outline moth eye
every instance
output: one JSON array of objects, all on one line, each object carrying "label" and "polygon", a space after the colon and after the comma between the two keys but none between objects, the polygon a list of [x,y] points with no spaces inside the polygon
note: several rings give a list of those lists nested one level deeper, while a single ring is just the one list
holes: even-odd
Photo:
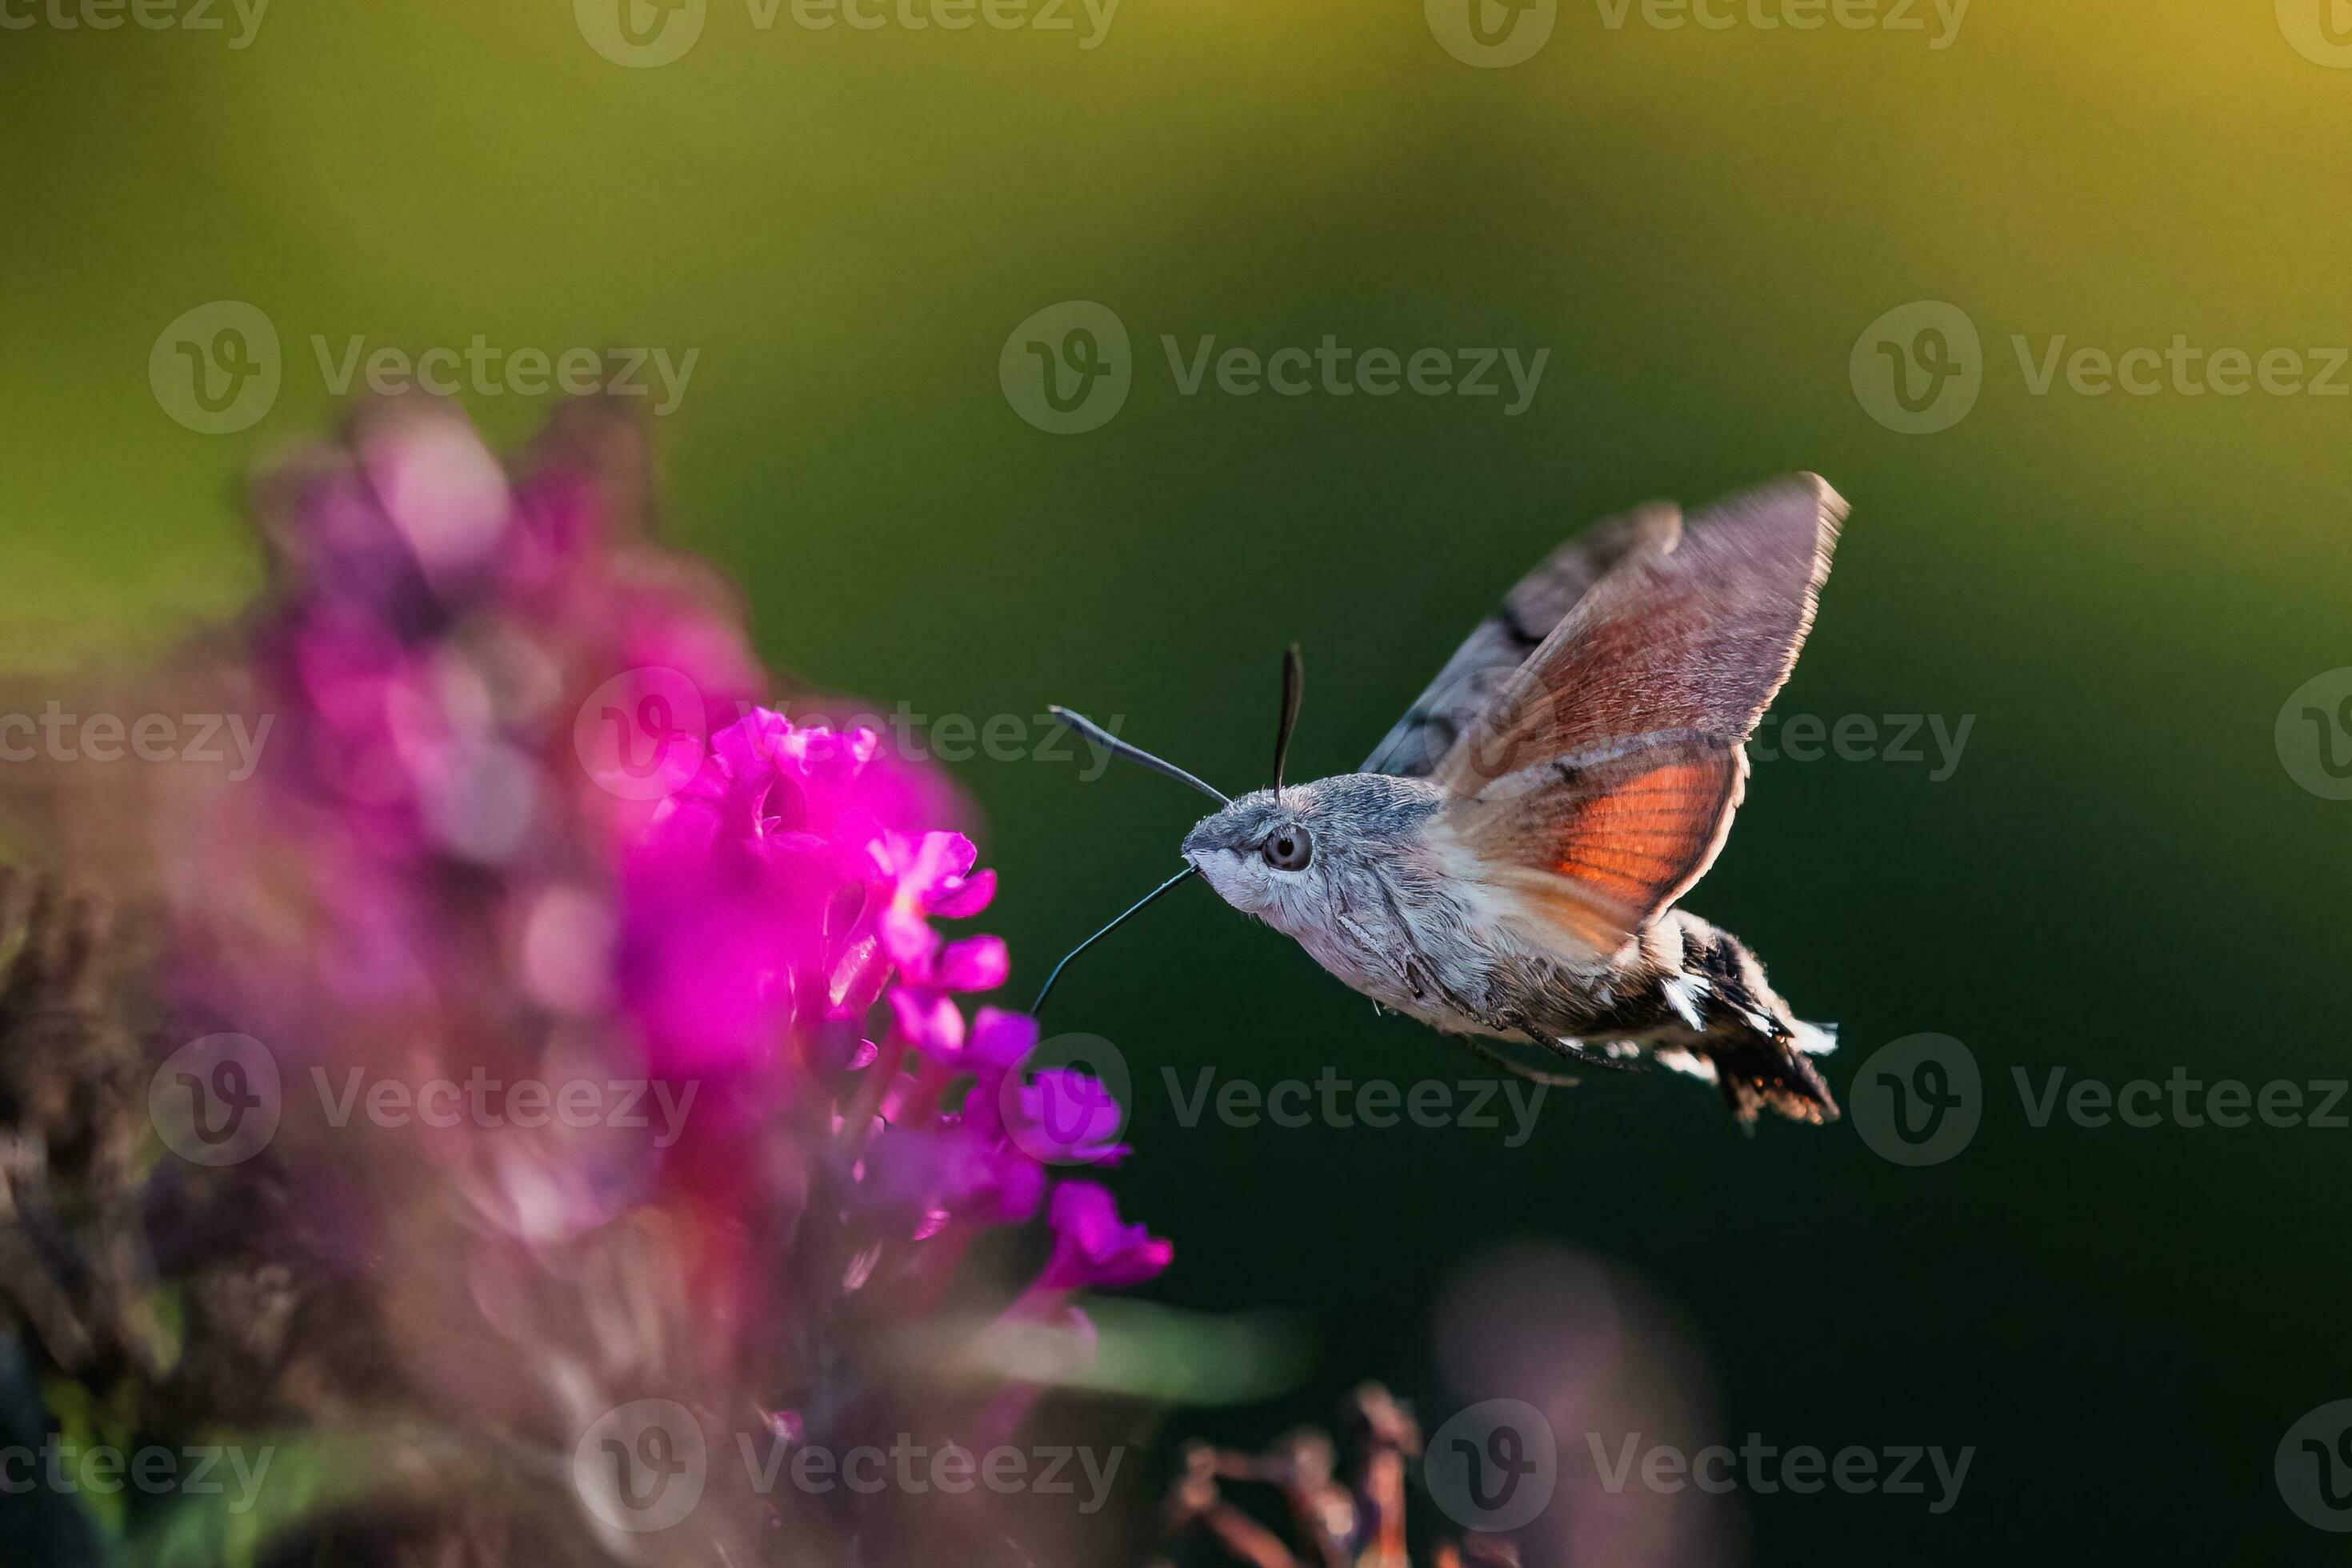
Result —
[{"label": "moth eye", "polygon": [[1304,826],[1295,825],[1281,829],[1267,839],[1262,849],[1263,857],[1269,865],[1276,868],[1294,871],[1305,868],[1311,861],[1313,851],[1312,838]]}]

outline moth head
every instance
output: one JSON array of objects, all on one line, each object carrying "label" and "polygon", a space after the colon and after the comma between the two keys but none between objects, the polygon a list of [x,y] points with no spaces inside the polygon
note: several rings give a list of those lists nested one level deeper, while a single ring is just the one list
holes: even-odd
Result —
[{"label": "moth head", "polygon": [[1282,689],[1275,749],[1273,787],[1225,804],[1223,809],[1197,825],[1183,842],[1183,857],[1227,902],[1248,912],[1266,914],[1288,897],[1295,900],[1315,871],[1317,848],[1314,788],[1284,792],[1287,751],[1297,720],[1303,689],[1303,669],[1297,644],[1286,649],[1282,668]]},{"label": "moth head", "polygon": [[1049,976],[1032,1012],[1040,1010],[1060,973],[1073,957],[1181,880],[1198,872],[1230,903],[1294,931],[1318,901],[1309,895],[1307,879],[1321,878],[1316,816],[1319,785],[1285,791],[1283,782],[1288,747],[1300,708],[1304,675],[1297,645],[1285,651],[1272,788],[1235,800],[1185,770],[1119,739],[1085,717],[1057,706],[1051,710],[1060,721],[1108,752],[1189,784],[1217,800],[1222,809],[1197,825],[1183,843],[1187,868],[1074,950]]},{"label": "moth head", "polygon": [[1320,879],[1319,857],[1326,848],[1316,787],[1310,785],[1286,789],[1278,797],[1273,790],[1253,792],[1199,822],[1187,835],[1181,848],[1184,858],[1229,903],[1247,913],[1267,914],[1286,899],[1297,900]]}]

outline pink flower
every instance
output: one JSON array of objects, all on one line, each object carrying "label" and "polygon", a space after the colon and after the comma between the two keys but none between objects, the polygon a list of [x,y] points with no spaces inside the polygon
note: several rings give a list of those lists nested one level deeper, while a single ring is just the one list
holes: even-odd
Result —
[{"label": "pink flower", "polygon": [[1046,1068],[1017,1091],[1021,1123],[1015,1141],[1039,1159],[1054,1163],[1113,1165],[1132,1152],[1129,1146],[1114,1142],[1125,1118],[1123,1110],[1107,1085],[1089,1075],[1068,1068]]},{"label": "pink flower", "polygon": [[824,1023],[856,1019],[898,975],[889,1004],[908,1040],[947,1053],[961,1047],[964,1020],[943,993],[994,988],[1009,967],[1001,939],[984,936],[945,942],[929,920],[978,912],[994,891],[992,873],[971,874],[976,851],[961,833],[911,830],[895,818],[907,795],[892,787],[874,732],[796,725],[780,713],[756,709],[712,736],[699,771],[657,808],[628,856],[622,982],[624,1004],[644,1026],[656,1063],[666,1070],[755,1064]]},{"label": "pink flower", "polygon": [[1157,1277],[1172,1261],[1172,1243],[1150,1237],[1145,1226],[1120,1223],[1114,1196],[1100,1184],[1066,1180],[1055,1190],[1049,1217],[1055,1235],[1054,1253],[1036,1283],[1038,1291],[1114,1288],[1136,1284]]},{"label": "pink flower", "polygon": [[[1108,1192],[1051,1169],[1123,1158],[1118,1106],[1092,1077],[1059,1067],[1025,1073],[1039,1039],[1034,1018],[963,1000],[1003,985],[1010,959],[1000,938],[944,929],[985,911],[994,893],[945,775],[888,753],[874,731],[800,721],[756,704],[765,685],[723,584],[645,538],[615,475],[641,457],[608,414],[561,418],[554,445],[511,479],[452,409],[421,403],[362,413],[352,433],[262,490],[274,591],[246,620],[245,674],[274,731],[250,785],[206,795],[163,837],[173,908],[173,998],[188,1015],[305,1055],[289,1072],[369,1070],[409,1081],[653,1081],[633,1123],[464,1122],[415,1137],[344,1137],[289,1114],[270,1150],[300,1191],[334,1185],[366,1195],[347,1226],[383,1280],[426,1281],[384,1314],[436,1402],[508,1431],[548,1388],[571,1388],[613,1345],[561,1340],[589,1279],[627,1291],[631,1324],[656,1300],[676,1316],[644,1365],[709,1381],[709,1397],[791,1414],[793,1440],[829,1441],[932,1398],[901,1362],[860,1352],[919,1342],[1003,1310],[1013,1291],[998,1270],[959,1268],[984,1229],[1050,1220],[1052,1258],[1013,1306],[1068,1313],[1071,1291],[1144,1282],[1169,1266],[1171,1245],[1120,1221]],[[633,793],[597,752],[608,710],[633,746],[620,771],[654,786]],[[489,1387],[508,1364],[534,1373]]]},{"label": "pink flower", "polygon": [[912,981],[955,991],[986,991],[1002,984],[1009,973],[1009,960],[1002,940],[985,935],[946,943],[929,925],[929,917],[961,918],[982,912],[994,895],[994,872],[971,873],[977,849],[962,834],[933,831],[916,837],[892,833],[875,847],[877,864],[892,883],[888,902],[880,921],[884,945]]}]

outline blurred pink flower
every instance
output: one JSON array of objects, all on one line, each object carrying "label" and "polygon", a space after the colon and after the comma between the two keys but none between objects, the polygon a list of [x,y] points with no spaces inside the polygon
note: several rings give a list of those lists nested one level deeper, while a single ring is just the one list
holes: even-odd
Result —
[{"label": "blurred pink flower", "polygon": [[[828,1440],[920,1392],[893,1344],[999,1318],[1012,1303],[1144,1282],[1169,1265],[1171,1245],[1120,1221],[1106,1189],[1053,1178],[1051,1164],[1118,1159],[1118,1108],[1091,1079],[1055,1068],[1024,1078],[1038,1030],[1024,1016],[958,1000],[1003,984],[1010,960],[1001,939],[939,929],[984,911],[995,892],[943,775],[887,752],[875,731],[797,721],[760,703],[767,689],[723,585],[634,526],[643,455],[609,415],[568,416],[511,479],[450,408],[407,402],[365,411],[351,436],[267,483],[260,500],[275,587],[247,625],[236,676],[278,733],[253,781],[194,801],[165,857],[175,916],[174,996],[184,1016],[265,1038],[298,1077],[363,1067],[406,1079],[647,1080],[683,1110],[679,1127],[459,1125],[397,1139],[352,1138],[289,1114],[270,1157],[369,1200],[344,1223],[400,1304],[385,1317],[436,1399],[508,1431],[560,1388],[571,1420],[591,1371],[612,1399],[658,1372],[665,1394],[729,1411],[752,1401]],[[670,1302],[659,1343],[563,1342],[586,1275],[640,1302]],[[1047,1212],[1053,1256],[1028,1291],[964,1264],[976,1235]]]},{"label": "blurred pink flower", "polygon": [[1121,1223],[1113,1195],[1106,1188],[1089,1182],[1067,1181],[1056,1188],[1049,1218],[1055,1232],[1055,1250],[1036,1286],[1045,1290],[1112,1288],[1141,1282],[1158,1276],[1172,1260],[1172,1244],[1150,1236],[1144,1226]]}]

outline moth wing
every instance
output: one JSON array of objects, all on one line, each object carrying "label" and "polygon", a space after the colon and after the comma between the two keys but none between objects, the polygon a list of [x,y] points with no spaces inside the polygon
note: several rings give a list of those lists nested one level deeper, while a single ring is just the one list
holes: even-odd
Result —
[{"label": "moth wing", "polygon": [[1593,525],[1558,548],[1512,588],[1494,613],[1484,618],[1370,754],[1360,771],[1408,777],[1428,776],[1500,692],[1521,664],[1538,648],[1588,591],[1619,561],[1648,539],[1669,536],[1679,527],[1679,512],[1672,505],[1654,504]]},{"label": "moth wing", "polygon": [[1675,531],[1648,530],[1580,597],[1541,645],[1514,670],[1432,774],[1448,792],[1447,826],[1488,881],[1516,892],[1525,908],[1584,947],[1607,952],[1673,905],[1714,863],[1743,793],[1748,770],[1742,745],[1786,678],[1809,629],[1846,505],[1822,479],[1804,474],[1721,501]]},{"label": "moth wing", "polygon": [[1531,771],[1514,786],[1450,802],[1444,816],[1456,841],[1475,858],[1476,879],[1511,893],[1539,926],[1568,936],[1578,950],[1609,953],[1686,891],[1715,860],[1744,791],[1748,772],[1744,751],[1716,738],[1685,733],[1641,737],[1612,754],[1562,758]]}]

